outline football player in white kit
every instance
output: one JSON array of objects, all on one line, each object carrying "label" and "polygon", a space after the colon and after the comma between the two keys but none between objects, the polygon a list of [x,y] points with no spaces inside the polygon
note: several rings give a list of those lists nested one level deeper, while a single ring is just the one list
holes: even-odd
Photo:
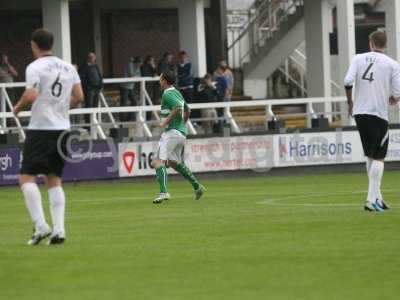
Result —
[{"label": "football player in white kit", "polygon": [[[367,200],[364,209],[368,211],[382,211],[390,208],[383,198],[380,187],[384,169],[384,160],[387,154],[389,139],[389,129],[388,114],[389,104],[396,105],[400,96],[400,64],[384,54],[387,44],[387,37],[385,32],[379,31],[375,31],[370,36],[370,46],[371,52],[357,55],[353,58],[351,65],[345,78],[345,85],[349,108],[349,113],[354,116],[361,139],[366,158],[367,171],[369,179],[369,186]],[[353,100],[353,89],[354,91],[354,103]]]},{"label": "football player in white kit", "polygon": [[[52,53],[54,38],[52,33],[44,29],[38,29],[32,34],[31,47],[36,60],[26,68],[26,90],[14,108],[15,115],[31,105],[32,114],[26,135],[26,139],[23,149],[23,159],[20,174],[20,184],[27,208],[34,224],[34,234],[28,242],[29,245],[36,245],[49,236],[49,245],[60,244],[65,241],[64,217],[65,211],[65,196],[62,186],[61,178],[67,153],[66,142],[70,128],[69,109],[75,106],[84,99],[79,76],[75,68],[70,64],[56,57]],[[40,191],[36,182],[37,175],[45,175],[45,180],[47,187],[53,228],[51,229],[45,219]]]}]

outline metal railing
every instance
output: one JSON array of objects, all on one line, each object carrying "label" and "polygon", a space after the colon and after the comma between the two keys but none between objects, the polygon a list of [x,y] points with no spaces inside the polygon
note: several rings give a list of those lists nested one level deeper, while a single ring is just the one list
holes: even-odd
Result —
[{"label": "metal railing", "polygon": [[[74,109],[70,111],[70,116],[79,115],[90,115],[90,124],[72,124],[76,127],[90,127],[90,136],[93,138],[106,138],[104,127],[109,127],[116,128],[127,123],[135,123],[138,136],[152,137],[152,132],[149,125],[155,122],[158,123],[160,120],[159,112],[161,107],[155,106],[146,88],[146,83],[159,82],[159,77],[141,77],[137,78],[126,78],[104,79],[104,85],[116,85],[120,87],[123,84],[130,83],[139,84],[139,106],[121,107],[110,107],[103,89],[100,93],[99,104],[97,108],[86,108]],[[0,83],[0,135],[14,129],[18,130],[22,140],[26,139],[24,128],[21,123],[21,119],[31,117],[30,112],[23,112],[19,114],[19,118],[12,114],[13,104],[6,89],[25,88],[27,83]],[[240,130],[229,109],[225,109],[223,119],[230,124],[234,132],[240,133]],[[136,113],[136,122],[117,122],[115,116],[118,113]],[[197,134],[196,128],[190,120],[187,123],[189,133],[193,135]],[[9,127],[7,123],[7,119],[13,119],[17,127]],[[147,112],[151,112],[155,120],[148,120]],[[108,120],[105,120],[104,115],[108,116]]]},{"label": "metal railing", "polygon": [[[329,97],[327,98],[310,98],[267,100],[258,100],[208,103],[190,104],[189,107],[194,111],[208,109],[219,109],[223,110],[225,114],[222,118],[217,118],[224,120],[231,128],[234,133],[239,133],[243,131],[238,124],[235,116],[231,113],[231,109],[244,108],[262,108],[264,112],[264,122],[266,127],[268,121],[283,118],[303,116],[310,124],[312,119],[321,116],[327,116],[331,114],[340,114],[344,112],[333,111],[333,112],[324,111],[316,112],[314,107],[319,104],[326,104],[331,105],[335,103],[345,103],[346,97]],[[101,105],[96,108],[80,108],[71,110],[69,115],[74,116],[90,115],[91,123],[90,137],[94,139],[98,138],[103,139],[107,138],[106,128],[115,128],[124,123],[118,123],[115,118],[115,114],[126,113],[133,113],[137,116],[135,124],[137,133],[141,136],[149,138],[153,136],[151,125],[159,121],[159,112],[162,107],[153,104],[146,90],[146,82],[156,81],[158,78],[136,78],[134,79],[109,79],[105,80],[105,84],[114,84],[129,83],[133,82],[140,83],[141,97],[140,95],[141,102],[139,106],[116,107],[110,107],[107,103],[105,96],[102,95]],[[14,119],[17,126],[15,129],[19,132],[22,141],[25,137],[25,129],[21,124],[20,119],[28,118],[32,115],[29,111],[21,112],[17,119],[12,112],[6,112],[6,105],[11,109],[11,102],[7,93],[6,88],[17,87],[24,87],[25,83],[14,83],[12,84],[0,84],[0,89],[2,93],[1,101],[0,122],[0,133],[4,133],[13,129],[7,127],[7,119]],[[273,107],[284,105],[291,105],[295,106],[302,105],[306,105],[306,112],[302,113],[275,115]],[[189,120],[188,125],[189,134],[193,135],[197,135],[198,133],[193,124]],[[154,119],[150,121],[146,119],[147,112],[152,112]],[[205,118],[200,118],[195,120],[200,122],[210,120]],[[88,124],[77,124],[78,127],[84,127]],[[104,114],[109,116],[108,120],[103,119]]]},{"label": "metal railing", "polygon": [[[307,62],[307,56],[298,48],[294,50],[293,54],[288,57],[285,61],[283,65],[278,70],[283,73],[284,76],[298,87],[304,96],[308,95],[307,94],[306,81],[306,76],[307,70],[306,66]],[[342,86],[332,79],[331,80],[331,92],[332,96],[338,96],[343,95],[344,88]],[[293,78],[290,68],[291,66],[295,68],[299,73],[299,79]]]}]

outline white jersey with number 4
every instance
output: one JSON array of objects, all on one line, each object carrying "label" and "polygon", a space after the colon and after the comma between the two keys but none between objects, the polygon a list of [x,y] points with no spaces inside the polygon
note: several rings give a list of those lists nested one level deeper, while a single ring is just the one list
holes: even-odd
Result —
[{"label": "white jersey with number 4", "polygon": [[27,89],[35,88],[40,94],[32,106],[32,114],[28,128],[31,130],[70,130],[69,112],[71,95],[72,95],[73,86],[80,83],[80,78],[75,68],[70,64],[54,56],[46,56],[36,60],[27,67],[26,74]]},{"label": "white jersey with number 4", "polygon": [[362,54],[356,55],[353,59],[350,67],[345,78],[345,87],[353,87],[354,95],[354,101],[353,114],[356,115],[364,114],[373,115],[388,121],[388,116],[389,100],[390,96],[400,97],[400,65],[394,60],[382,53],[378,52],[370,52]]}]

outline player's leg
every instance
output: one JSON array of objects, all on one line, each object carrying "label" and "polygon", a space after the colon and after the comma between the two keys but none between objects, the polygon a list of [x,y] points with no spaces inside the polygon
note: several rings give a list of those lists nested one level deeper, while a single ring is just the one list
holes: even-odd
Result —
[{"label": "player's leg", "polygon": [[205,191],[204,185],[203,187],[196,177],[189,168],[185,165],[184,160],[184,149],[186,138],[182,135],[177,135],[174,139],[174,148],[171,152],[170,159],[168,162],[169,166],[170,166],[186,179],[192,186],[194,190],[195,194],[195,199],[198,200],[201,198]]},{"label": "player's leg", "polygon": [[37,185],[35,176],[23,174],[21,174],[19,179],[20,185],[25,201],[25,203],[31,218],[34,225],[34,233],[30,240],[28,241],[28,245],[36,245],[49,236],[51,232],[50,228],[46,221],[42,204],[42,199],[40,191],[38,185]]},{"label": "player's leg", "polygon": [[62,244],[65,240],[65,202],[66,204],[65,194],[62,186],[62,182],[60,177],[53,175],[48,175],[46,179],[46,183],[48,188],[48,193],[50,209],[51,219],[52,217],[53,231],[48,244]]},{"label": "player's leg", "polygon": [[180,162],[170,161],[169,164],[172,168],[185,178],[192,186],[194,190],[195,196],[195,200],[199,200],[203,195],[205,191],[205,187],[200,183],[196,177],[192,172],[185,164],[184,162]]},{"label": "player's leg", "polygon": [[168,178],[168,174],[166,166],[166,160],[159,159],[155,159],[152,163],[153,168],[156,170],[156,177],[159,184],[160,189],[160,193],[153,201],[154,204],[159,204],[163,202],[165,200],[169,200],[170,198],[167,187]]},{"label": "player's leg", "polygon": [[379,211],[381,210],[381,206],[377,204],[381,200],[380,184],[382,179],[384,168],[384,161],[380,160],[373,159],[371,163],[370,169],[369,172],[369,179],[368,198],[367,196],[368,204],[371,206],[376,210]]},{"label": "player's leg", "polygon": [[50,234],[51,231],[45,219],[42,203],[42,199],[40,191],[36,181],[36,175],[41,174],[47,170],[47,152],[46,137],[44,137],[40,131],[34,131],[28,130],[26,134],[26,138],[23,149],[23,158],[20,173],[19,183],[25,200],[25,203],[35,227],[33,236],[28,243],[30,245],[35,245],[39,243]]},{"label": "player's leg", "polygon": [[362,121],[358,120],[359,125],[358,125],[362,141],[363,141],[363,146],[367,159],[367,168],[369,183],[367,201],[365,208],[367,210],[371,210],[381,211],[389,208],[384,202],[381,191],[381,185],[384,169],[384,158],[386,157],[388,145],[388,124],[386,121],[374,116],[364,116]]},{"label": "player's leg", "polygon": [[160,190],[159,194],[153,201],[154,204],[159,204],[166,200],[170,199],[170,195],[169,195],[167,187],[168,177],[166,163],[168,159],[168,146],[169,140],[167,132],[164,132],[161,137],[159,143],[159,147],[157,152],[156,157],[152,162],[152,166],[156,172],[156,177],[159,184]]},{"label": "player's leg", "polygon": [[378,138],[376,142],[376,146],[373,154],[374,160],[371,165],[371,176],[375,176],[375,180],[377,181],[377,187],[376,196],[378,204],[381,208],[385,210],[390,208],[384,200],[381,190],[381,184],[384,172],[384,160],[387,154],[389,141],[389,133],[388,122],[382,119],[378,119],[378,125],[379,131]]},{"label": "player's leg", "polygon": [[369,115],[356,115],[355,119],[361,140],[365,156],[366,156],[366,169],[368,177],[368,190],[367,201],[364,206],[364,209],[368,211],[377,211],[375,203],[377,198],[376,179],[376,167],[371,173],[374,160],[373,157],[374,149],[376,142],[376,137],[378,133],[376,129],[375,118]]}]

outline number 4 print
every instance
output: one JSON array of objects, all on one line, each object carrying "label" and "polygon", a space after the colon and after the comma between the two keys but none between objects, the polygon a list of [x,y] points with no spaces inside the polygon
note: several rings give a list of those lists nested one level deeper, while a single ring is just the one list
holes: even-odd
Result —
[{"label": "number 4 print", "polygon": [[372,67],[373,67],[374,63],[370,63],[363,75],[362,78],[364,80],[366,80],[370,82],[374,81],[374,73],[372,72],[370,72]]}]

